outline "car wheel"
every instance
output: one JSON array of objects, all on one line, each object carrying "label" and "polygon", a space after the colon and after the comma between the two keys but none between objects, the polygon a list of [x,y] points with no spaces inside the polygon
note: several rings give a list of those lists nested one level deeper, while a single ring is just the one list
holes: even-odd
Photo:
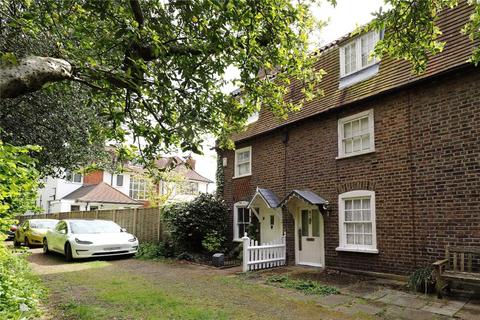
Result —
[{"label": "car wheel", "polygon": [[64,253],[65,255],[65,261],[68,262],[72,262],[73,260],[71,245],[67,242],[65,245]]},{"label": "car wheel", "polygon": [[32,247],[31,246],[29,241],[28,238],[25,238],[25,246],[28,248]]},{"label": "car wheel", "polygon": [[16,240],[16,236],[13,240],[14,247],[18,247],[16,248],[20,247],[21,243]]},{"label": "car wheel", "polygon": [[48,243],[46,237],[43,241],[43,253],[45,254],[49,254],[50,252],[50,250],[48,248]]}]

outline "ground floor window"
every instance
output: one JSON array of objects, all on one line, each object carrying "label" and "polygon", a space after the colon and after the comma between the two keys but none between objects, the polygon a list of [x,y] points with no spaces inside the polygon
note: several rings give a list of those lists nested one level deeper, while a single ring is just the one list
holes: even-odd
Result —
[{"label": "ground floor window", "polygon": [[364,190],[358,190],[339,194],[339,234],[340,242],[337,250],[341,251],[378,252],[376,240],[375,203],[375,192]]}]

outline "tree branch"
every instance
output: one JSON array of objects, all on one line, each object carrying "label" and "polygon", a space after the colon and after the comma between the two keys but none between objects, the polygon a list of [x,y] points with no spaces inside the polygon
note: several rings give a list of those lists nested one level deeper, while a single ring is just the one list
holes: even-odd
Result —
[{"label": "tree branch", "polygon": [[73,78],[72,73],[72,65],[66,60],[48,57],[31,56],[20,59],[18,65],[4,66],[0,66],[0,98],[13,98],[31,92],[39,90],[44,84],[51,82],[56,82]]}]

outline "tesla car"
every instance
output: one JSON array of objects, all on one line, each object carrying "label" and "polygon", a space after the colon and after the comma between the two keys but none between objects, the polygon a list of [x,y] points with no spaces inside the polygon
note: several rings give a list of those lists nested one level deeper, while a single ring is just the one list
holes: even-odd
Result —
[{"label": "tesla car", "polygon": [[64,255],[66,261],[70,261],[81,258],[98,257],[125,255],[133,256],[137,252],[139,244],[138,239],[114,222],[106,220],[78,220],[68,219],[59,221],[54,229],[48,231],[43,241],[43,250],[47,255],[50,251],[54,251]]},{"label": "tesla car", "polygon": [[44,237],[49,229],[53,229],[58,222],[58,220],[54,219],[31,219],[26,221],[20,226],[16,228],[14,239],[14,245],[19,247],[22,242],[28,247],[38,246],[42,246]]}]

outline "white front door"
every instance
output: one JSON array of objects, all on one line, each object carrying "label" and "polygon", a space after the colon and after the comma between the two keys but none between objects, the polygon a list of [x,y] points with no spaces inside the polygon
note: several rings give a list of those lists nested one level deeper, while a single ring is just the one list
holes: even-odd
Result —
[{"label": "white front door", "polygon": [[297,223],[297,240],[298,264],[314,266],[320,267],[324,267],[324,245],[323,222],[323,218],[318,209],[301,209],[298,216]]}]

